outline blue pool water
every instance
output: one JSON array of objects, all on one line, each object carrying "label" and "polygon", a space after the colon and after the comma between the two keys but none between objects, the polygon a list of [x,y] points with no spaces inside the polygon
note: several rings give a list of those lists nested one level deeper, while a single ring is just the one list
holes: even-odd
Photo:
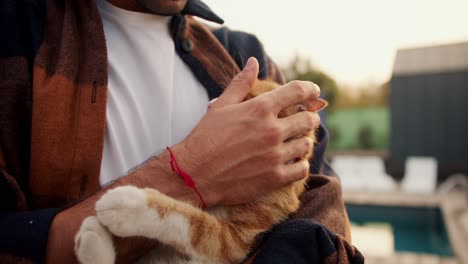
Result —
[{"label": "blue pool water", "polygon": [[453,256],[443,218],[439,208],[408,207],[388,206],[376,206],[364,205],[346,204],[346,206],[351,222],[358,224],[377,223],[384,223],[392,225],[395,246],[394,244],[395,251],[401,251],[423,253],[434,254],[444,256]]}]

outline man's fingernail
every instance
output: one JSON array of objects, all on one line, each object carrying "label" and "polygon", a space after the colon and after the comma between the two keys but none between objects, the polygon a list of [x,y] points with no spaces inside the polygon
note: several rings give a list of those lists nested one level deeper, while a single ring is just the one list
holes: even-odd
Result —
[{"label": "man's fingernail", "polygon": [[254,58],[252,57],[250,57],[247,62],[244,68],[244,70],[248,71],[252,69],[254,66]]}]

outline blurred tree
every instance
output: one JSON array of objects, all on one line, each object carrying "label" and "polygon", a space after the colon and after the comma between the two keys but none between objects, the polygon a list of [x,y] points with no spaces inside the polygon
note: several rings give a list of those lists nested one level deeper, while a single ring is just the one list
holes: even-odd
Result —
[{"label": "blurred tree", "polygon": [[283,71],[285,74],[287,81],[296,80],[303,80],[312,81],[321,87],[322,95],[329,103],[329,110],[356,108],[373,107],[378,106],[387,107],[388,105],[389,91],[389,83],[388,81],[380,85],[378,85],[371,83],[357,87],[351,87],[343,85],[339,86],[331,76],[315,68],[309,59],[296,54],[295,56]]},{"label": "blurred tree", "polygon": [[388,106],[389,104],[390,86],[390,81],[387,81],[378,87],[377,94],[377,104],[380,106]]},{"label": "blurred tree", "polygon": [[337,96],[338,91],[338,87],[334,79],[325,73],[321,71],[314,68],[310,60],[302,57],[297,54],[294,58],[290,63],[283,71],[285,73],[287,81],[296,80],[304,80],[311,81],[318,85],[321,89],[321,93],[323,98],[327,100],[329,104],[327,109],[332,110],[334,109],[335,103]]},{"label": "blurred tree", "polygon": [[389,97],[389,83],[388,81],[380,85],[371,84],[363,85],[360,87],[356,87],[340,86],[338,90],[336,101],[336,109],[364,108],[369,107],[388,107]]}]

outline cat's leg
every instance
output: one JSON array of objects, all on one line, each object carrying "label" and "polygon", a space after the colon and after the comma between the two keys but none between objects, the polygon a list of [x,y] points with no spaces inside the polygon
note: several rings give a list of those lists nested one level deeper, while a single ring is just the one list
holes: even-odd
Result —
[{"label": "cat's leg", "polygon": [[119,236],[142,236],[154,239],[175,248],[181,253],[196,259],[203,259],[211,261],[221,261],[225,263],[235,263],[241,261],[248,252],[253,236],[229,223],[219,219],[189,204],[171,198],[154,189],[140,189],[130,186],[126,186],[111,190],[100,199],[96,204],[97,218],[113,233]]},{"label": "cat's leg", "polygon": [[113,245],[111,234],[101,225],[96,217],[92,216],[85,219],[81,225],[79,230],[75,237],[75,253],[80,263],[87,264],[113,264],[115,261],[115,251]]}]

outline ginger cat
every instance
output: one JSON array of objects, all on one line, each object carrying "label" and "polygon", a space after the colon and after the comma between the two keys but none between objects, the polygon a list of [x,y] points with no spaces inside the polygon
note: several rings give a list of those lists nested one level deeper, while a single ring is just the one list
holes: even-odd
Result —
[{"label": "ginger cat", "polygon": [[[300,205],[299,197],[305,190],[306,179],[297,182],[259,198],[252,202],[242,205],[218,207],[204,211],[188,203],[171,198],[154,189],[141,189],[131,186],[119,187],[109,191],[96,203],[96,217],[89,217],[83,222],[75,240],[75,251],[80,263],[114,263],[116,255],[112,243],[111,233],[121,237],[134,236],[141,236],[157,240],[166,246],[156,248],[137,262],[142,263],[181,263],[190,264],[201,263],[220,264],[241,262],[249,252],[256,236],[288,218],[290,214],[296,212]],[[257,80],[246,100],[279,87],[279,85],[273,82]],[[285,117],[306,110],[304,106],[296,105],[282,111],[278,117]],[[327,102],[321,99],[315,99],[311,111],[318,111],[326,107]],[[311,137],[315,143],[315,133],[311,132],[305,136]],[[309,154],[301,158],[308,159],[313,158]]]}]

